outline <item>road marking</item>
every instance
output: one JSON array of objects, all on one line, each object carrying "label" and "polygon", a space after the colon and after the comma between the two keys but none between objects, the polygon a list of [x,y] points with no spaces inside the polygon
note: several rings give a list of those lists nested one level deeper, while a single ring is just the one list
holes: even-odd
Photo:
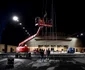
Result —
[{"label": "road marking", "polygon": [[27,67],[34,63],[33,61],[29,63],[24,67]]},{"label": "road marking", "polygon": [[51,67],[47,68],[47,70],[54,70],[56,68],[54,67]]},{"label": "road marking", "polygon": [[73,64],[76,64],[76,61],[72,61]]},{"label": "road marking", "polygon": [[5,59],[1,59],[0,62],[7,60],[7,58],[3,58]]},{"label": "road marking", "polygon": [[22,63],[18,62],[15,64],[14,65],[15,68],[19,66],[19,65]]}]

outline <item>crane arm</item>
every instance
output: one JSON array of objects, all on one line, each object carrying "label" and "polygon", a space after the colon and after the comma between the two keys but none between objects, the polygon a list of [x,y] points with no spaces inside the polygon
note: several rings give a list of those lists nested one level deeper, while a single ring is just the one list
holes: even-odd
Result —
[{"label": "crane arm", "polygon": [[29,41],[38,35],[39,35],[40,31],[42,28],[43,27],[39,27],[37,32],[35,32],[37,33],[29,37],[20,43],[19,42],[19,46],[20,46],[27,42],[28,41]]},{"label": "crane arm", "polygon": [[19,46],[25,45],[24,44],[28,41],[29,41],[38,35],[39,35],[40,31],[43,27],[43,26],[48,27],[52,27],[52,25],[50,24],[46,24],[43,19],[42,21],[40,18],[37,19],[39,20],[38,23],[37,22],[36,27],[38,24],[39,27],[37,32],[33,35],[29,37],[20,43],[19,42]]}]

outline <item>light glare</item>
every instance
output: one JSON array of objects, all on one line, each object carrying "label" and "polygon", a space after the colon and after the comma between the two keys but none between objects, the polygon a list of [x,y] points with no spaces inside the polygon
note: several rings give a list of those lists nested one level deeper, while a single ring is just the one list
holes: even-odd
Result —
[{"label": "light glare", "polygon": [[83,34],[84,33],[81,33],[81,37]]},{"label": "light glare", "polygon": [[16,16],[13,16],[13,20],[18,22],[19,20],[20,19]]},{"label": "light glare", "polygon": [[22,23],[18,23],[21,25],[22,25]]}]

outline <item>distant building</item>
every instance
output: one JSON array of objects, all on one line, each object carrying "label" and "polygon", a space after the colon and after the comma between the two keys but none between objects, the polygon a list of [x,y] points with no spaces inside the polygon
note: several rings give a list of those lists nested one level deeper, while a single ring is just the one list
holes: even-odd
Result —
[{"label": "distant building", "polygon": [[[74,47],[76,52],[80,52],[82,48],[83,49],[84,49],[85,52],[85,49],[82,45],[82,44],[81,40],[76,37],[68,37],[68,35],[64,33],[60,32],[58,32],[53,34],[52,33],[48,34],[50,33],[45,33],[41,34],[33,39],[29,41],[26,43],[30,49],[30,51],[32,51],[38,48],[38,49],[42,48],[40,49],[45,49],[45,50],[49,48],[50,50],[57,51],[61,51],[63,48],[64,51],[68,51],[66,50],[70,47]],[[7,52],[16,52],[16,47],[18,46],[7,45]],[[0,44],[0,52],[3,52],[5,49],[5,45],[4,44]]]},{"label": "distant building", "polygon": [[[7,48],[6,51],[9,52],[13,52],[11,53],[16,52],[16,47],[18,46],[8,45],[7,44]],[[5,44],[0,44],[0,53],[4,53],[5,51]]]}]

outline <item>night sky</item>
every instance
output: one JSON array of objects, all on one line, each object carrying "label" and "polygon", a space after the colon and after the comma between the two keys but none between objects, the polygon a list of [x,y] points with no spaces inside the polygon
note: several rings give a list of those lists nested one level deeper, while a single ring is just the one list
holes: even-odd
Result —
[{"label": "night sky", "polygon": [[[0,24],[2,24],[6,23],[6,28],[4,28],[2,35],[2,43],[5,43],[13,45],[18,45],[18,43],[22,41],[28,37],[30,36],[21,28],[23,27],[19,25],[16,22],[12,21],[12,16],[15,15],[19,16],[19,18],[20,22],[24,25],[23,26],[25,26],[27,30],[30,34],[31,35],[35,33],[37,29],[37,27],[35,27],[35,17],[39,16],[42,17],[43,17],[44,13],[45,15],[45,11],[46,9],[48,16],[46,17],[51,18],[51,5],[52,1],[50,0],[33,0],[23,1],[25,0],[20,1],[16,0],[18,1],[14,0],[13,2],[13,0],[9,2],[3,1],[1,2],[0,0]],[[84,5],[85,7],[84,2],[78,1],[58,1],[54,0],[54,8],[56,15],[56,19],[57,31],[60,32],[64,32],[68,34],[73,34],[80,31],[81,33],[82,29],[84,33],[85,29],[84,22],[85,24],[84,18],[85,14],[84,7]],[[82,39],[84,43],[84,36]]]}]

